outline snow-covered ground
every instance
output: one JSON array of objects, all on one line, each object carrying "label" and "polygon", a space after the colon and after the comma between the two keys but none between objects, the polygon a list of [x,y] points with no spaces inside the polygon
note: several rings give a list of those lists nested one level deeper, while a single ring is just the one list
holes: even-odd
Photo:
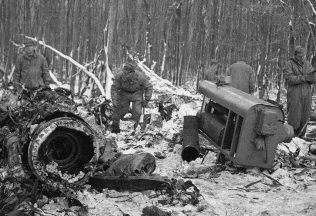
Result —
[{"label": "snow-covered ground", "polygon": [[[137,216],[141,215],[142,209],[146,206],[154,205],[174,215],[316,215],[316,176],[315,163],[311,168],[305,167],[298,168],[277,166],[274,172],[270,173],[254,168],[243,170],[231,167],[227,167],[222,172],[220,166],[215,164],[216,158],[216,153],[210,152],[201,165],[202,157],[189,163],[182,161],[181,156],[181,145],[177,144],[172,148],[169,141],[160,137],[154,140],[148,138],[143,140],[137,140],[138,130],[135,136],[131,136],[132,122],[122,122],[122,128],[123,132],[115,137],[119,150],[124,153],[147,152],[154,154],[159,151],[167,156],[162,159],[157,159],[157,168],[155,173],[172,178],[190,180],[198,187],[202,195],[199,205],[194,206],[189,204],[184,206],[179,202],[172,205],[162,205],[157,201],[164,196],[152,191],[146,191],[142,193],[118,192],[105,189],[103,193],[90,192],[86,191],[78,193],[78,197],[84,204],[88,205],[89,215],[121,215],[124,213]],[[164,122],[162,127],[148,132],[154,134],[159,131],[165,138],[170,138],[182,128],[182,115],[193,114],[200,108],[195,101],[180,107],[179,111],[173,114],[173,118],[169,122]],[[284,153],[295,152],[299,147],[303,153],[308,145],[305,141],[295,137],[292,142],[288,144],[280,144],[278,152]],[[277,183],[266,176],[267,175],[280,182]],[[153,144],[148,145],[149,141]]]},{"label": "snow-covered ground", "polygon": [[[86,207],[73,206],[63,197],[48,198],[43,196],[35,202],[34,207],[41,209],[36,215],[73,215],[120,216],[125,215],[140,216],[145,206],[156,206],[172,215],[266,215],[316,215],[316,177],[315,162],[304,163],[298,168],[293,167],[287,157],[292,153],[299,152],[297,159],[307,154],[310,143],[296,137],[289,143],[279,145],[276,160],[279,161],[273,172],[256,168],[240,169],[230,166],[222,166],[215,163],[217,155],[213,152],[209,152],[202,164],[202,157],[189,163],[182,161],[181,156],[182,146],[178,143],[172,143],[171,141],[175,134],[179,133],[182,128],[184,115],[195,115],[200,108],[202,102],[200,98],[185,103],[174,100],[180,109],[174,112],[170,121],[163,121],[162,125],[158,124],[147,126],[146,135],[142,135],[138,128],[134,136],[132,134],[133,122],[127,121],[121,121],[122,132],[117,135],[103,132],[96,127],[93,117],[87,120],[99,133],[101,139],[109,139],[114,140],[118,151],[127,154],[141,152],[148,152],[157,156],[156,162],[157,167],[154,173],[176,179],[191,180],[201,192],[198,205],[184,204],[185,196],[168,204],[163,204],[162,200],[168,199],[167,195],[158,191],[128,192],[130,191],[119,192],[114,190],[104,189],[101,193],[94,190],[88,185],[82,190],[76,192],[76,197]],[[154,116],[158,116],[157,107],[146,110]],[[314,125],[308,125],[308,132],[315,130]],[[206,143],[204,139],[200,136],[200,143]]]}]

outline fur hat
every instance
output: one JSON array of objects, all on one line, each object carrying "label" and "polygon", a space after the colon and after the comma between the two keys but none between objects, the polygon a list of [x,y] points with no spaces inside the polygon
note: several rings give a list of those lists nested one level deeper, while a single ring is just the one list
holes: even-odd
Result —
[{"label": "fur hat", "polygon": [[300,46],[296,46],[294,50],[294,55],[305,55],[306,53],[306,49],[304,47]]},{"label": "fur hat", "polygon": [[123,67],[123,70],[127,72],[134,72],[136,67],[135,66],[133,63],[125,63]]},{"label": "fur hat", "polygon": [[36,46],[36,42],[31,40],[26,40],[28,41],[24,42],[24,46],[26,47],[31,46]]}]

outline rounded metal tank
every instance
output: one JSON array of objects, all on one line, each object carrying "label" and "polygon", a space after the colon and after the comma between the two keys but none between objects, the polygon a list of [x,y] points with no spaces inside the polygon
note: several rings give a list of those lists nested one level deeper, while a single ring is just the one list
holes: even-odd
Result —
[{"label": "rounded metal tank", "polygon": [[183,145],[182,143],[183,149],[181,155],[182,159],[189,162],[196,159],[199,155],[200,150],[199,143],[199,137],[198,133],[199,127],[199,118],[196,116],[184,116],[183,133]]}]

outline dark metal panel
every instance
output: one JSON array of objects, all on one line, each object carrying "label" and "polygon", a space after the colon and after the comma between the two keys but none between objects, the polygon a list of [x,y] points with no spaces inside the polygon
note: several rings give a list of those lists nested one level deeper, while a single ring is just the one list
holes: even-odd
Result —
[{"label": "dark metal panel", "polygon": [[[246,118],[244,119],[241,130],[236,151],[236,158],[235,156],[236,163],[241,165],[256,166],[266,168],[272,168],[274,160],[274,156],[276,152],[278,141],[282,135],[281,131],[283,128],[283,119],[284,121],[283,112],[277,107],[267,107],[263,105],[256,105],[249,110]],[[276,132],[274,136],[270,136],[264,137],[265,145],[265,150],[257,150],[254,142],[257,135],[255,131],[255,127],[257,123],[257,117],[258,109],[266,108],[273,109],[277,112],[277,117],[275,120],[274,124]]]},{"label": "dark metal panel", "polygon": [[201,114],[200,125],[200,129],[208,136],[214,140],[215,142],[220,144],[224,133],[225,123],[224,119],[219,116],[217,116],[213,114],[205,112],[204,112],[202,113]]},{"label": "dark metal panel", "polygon": [[231,145],[232,138],[233,134],[232,134],[234,126],[234,119],[236,116],[236,115],[233,111],[229,110],[229,111],[225,127],[224,134],[222,141],[221,146],[223,149],[230,149]]},{"label": "dark metal panel", "polygon": [[239,135],[240,133],[243,120],[243,118],[239,116],[237,116],[234,130],[231,146],[230,152],[230,156],[232,156],[233,157],[236,151],[238,143]]},{"label": "dark metal panel", "polygon": [[243,117],[245,117],[248,110],[253,106],[258,104],[262,104],[272,106],[276,106],[263,100],[257,98],[249,94],[235,88],[228,86],[218,86],[214,83],[209,81],[204,80],[199,82],[198,89],[199,92],[210,98],[217,103],[221,105],[230,110],[232,110],[237,114]]},{"label": "dark metal panel", "polygon": [[201,130],[199,130],[199,134],[200,134],[211,143],[211,145],[215,146],[216,148],[228,158],[234,162],[233,160],[234,159],[229,156],[229,151],[223,149],[207,135]]}]

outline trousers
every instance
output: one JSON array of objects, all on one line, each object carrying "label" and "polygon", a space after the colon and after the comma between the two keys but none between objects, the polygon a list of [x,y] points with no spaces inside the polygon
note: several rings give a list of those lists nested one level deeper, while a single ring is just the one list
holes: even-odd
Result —
[{"label": "trousers", "polygon": [[118,102],[116,106],[115,104],[113,116],[113,126],[119,126],[120,121],[129,111],[130,106],[132,103],[132,120],[133,120],[137,123],[139,122],[142,110],[142,92],[138,92],[132,93],[123,92],[119,94]]}]

